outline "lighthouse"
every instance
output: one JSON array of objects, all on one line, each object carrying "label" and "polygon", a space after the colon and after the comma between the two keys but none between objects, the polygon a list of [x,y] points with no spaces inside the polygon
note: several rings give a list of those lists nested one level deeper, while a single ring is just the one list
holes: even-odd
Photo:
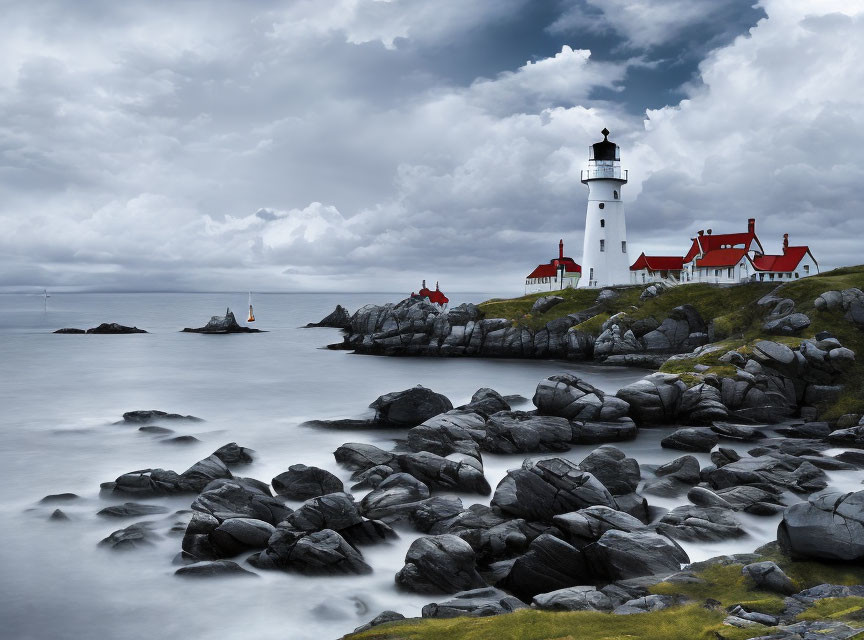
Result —
[{"label": "lighthouse", "polygon": [[581,270],[581,286],[587,288],[592,288],[630,284],[630,262],[628,257],[625,213],[621,199],[622,186],[627,183],[627,171],[622,171],[620,164],[620,149],[618,145],[608,140],[609,132],[605,127],[601,132],[605,139],[590,146],[588,168],[581,172],[581,182],[587,185],[589,189]]}]

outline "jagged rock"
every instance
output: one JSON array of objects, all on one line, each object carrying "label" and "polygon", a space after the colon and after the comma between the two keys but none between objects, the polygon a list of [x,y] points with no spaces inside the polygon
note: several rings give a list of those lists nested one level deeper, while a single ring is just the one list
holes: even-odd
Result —
[{"label": "jagged rock", "polygon": [[183,416],[183,415],[156,410],[137,410],[124,413],[122,417],[125,423],[141,424],[154,421],[179,421],[202,422],[203,420],[194,416],[189,415]]},{"label": "jagged rock", "polygon": [[798,591],[791,579],[784,573],[776,563],[769,561],[764,561],[746,565],[742,569],[742,574],[751,580],[756,589],[788,595],[794,594]]},{"label": "jagged rock", "polygon": [[296,464],[289,467],[288,471],[282,473],[272,479],[272,485],[275,493],[294,500],[303,500],[327,494],[342,492],[344,487],[340,479],[326,470],[301,464]]},{"label": "jagged rock", "polygon": [[415,528],[422,532],[436,534],[449,532],[449,526],[455,518],[466,511],[459,497],[441,496],[436,496],[419,501],[417,508],[410,514],[410,519]]},{"label": "jagged rock", "polygon": [[842,585],[822,584],[801,591],[789,597],[785,598],[783,616],[793,618],[812,606],[818,601],[831,598],[864,597],[864,585]]},{"label": "jagged rock", "polygon": [[545,313],[555,306],[565,301],[564,298],[560,296],[551,296],[543,296],[537,299],[532,306],[530,313],[532,314],[541,314]]},{"label": "jagged rock", "polygon": [[608,396],[592,385],[571,374],[559,374],[540,381],[532,401],[540,414],[565,418],[569,420],[592,421],[614,421],[627,415],[630,406],[624,401],[614,396]]},{"label": "jagged rock", "polygon": [[453,408],[452,403],[444,396],[424,387],[418,386],[402,391],[389,393],[381,396],[370,405],[376,412],[376,420],[381,423],[394,426],[406,427],[412,427],[420,424],[436,415],[449,411]]},{"label": "jagged rock", "polygon": [[528,459],[523,462],[522,468],[509,471],[496,488],[491,504],[500,508],[502,512],[529,520],[550,521],[554,516],[594,505],[606,506],[614,509],[618,506],[609,491],[591,474],[583,471],[571,461],[560,458]]},{"label": "jagged rock", "polygon": [[85,330],[76,328],[70,328],[62,328],[54,331],[53,334],[85,334],[86,332]]},{"label": "jagged rock", "polygon": [[422,607],[422,618],[480,617],[509,613],[515,610],[527,608],[526,604],[517,598],[493,587],[484,587],[454,594],[451,599],[438,603],[431,603]]},{"label": "jagged rock", "polygon": [[486,421],[483,415],[472,410],[455,409],[435,416],[427,420],[422,424],[408,430],[407,437],[407,442],[410,449],[416,452],[424,451],[442,456],[446,456],[456,452],[480,459],[480,450],[478,442],[484,437]]},{"label": "jagged rock", "polygon": [[640,597],[629,600],[618,606],[611,612],[616,615],[630,615],[662,610],[670,607],[679,604],[679,599],[674,596],[653,594]]},{"label": "jagged rock", "polygon": [[579,463],[580,468],[590,473],[606,487],[612,495],[622,495],[634,492],[638,486],[641,479],[641,474],[638,463],[635,459],[627,457],[622,451],[611,445],[604,445],[596,449]]},{"label": "jagged rock", "polygon": [[160,536],[153,531],[151,523],[144,522],[134,524],[122,529],[113,532],[99,543],[100,546],[106,547],[116,551],[128,551],[152,545]]},{"label": "jagged rock", "polygon": [[592,586],[574,586],[534,596],[532,606],[538,609],[552,611],[610,611],[613,607],[612,602],[607,595]]},{"label": "jagged rock", "polygon": [[728,418],[729,411],[722,401],[721,391],[715,387],[704,383],[700,383],[688,389],[683,393],[677,410],[680,417],[685,418],[692,423],[709,424],[717,420]]},{"label": "jagged rock", "polygon": [[710,458],[713,464],[718,468],[723,466],[732,462],[736,462],[742,458],[734,449],[723,447],[718,447],[718,449],[710,453]]},{"label": "jagged rock", "polygon": [[719,498],[729,504],[734,509],[757,515],[772,515],[781,511],[784,505],[781,498],[781,490],[768,485],[754,486],[743,485],[717,489],[716,494]]},{"label": "jagged rock", "polygon": [[49,520],[56,521],[65,521],[69,520],[69,516],[64,512],[60,508],[56,508],[49,517]]},{"label": "jagged rock", "polygon": [[454,454],[447,458],[426,452],[418,452],[398,455],[397,461],[400,468],[430,487],[457,491],[478,493],[485,496],[491,493],[491,489],[483,473],[482,463],[473,457]]},{"label": "jagged rock", "polygon": [[831,290],[821,293],[814,301],[814,305],[818,311],[833,311],[843,309],[843,297],[840,291]]},{"label": "jagged rock", "polygon": [[337,304],[335,310],[329,314],[320,321],[316,323],[310,323],[306,325],[307,328],[320,327],[324,327],[346,329],[350,327],[351,321],[351,317],[347,309]]},{"label": "jagged rock", "polygon": [[209,541],[218,552],[220,557],[234,556],[244,551],[262,549],[266,547],[269,539],[276,530],[272,524],[260,520],[249,518],[230,518],[225,520],[209,533]]},{"label": "jagged rock", "polygon": [[638,424],[666,424],[673,423],[677,414],[681,399],[687,387],[676,375],[661,373],[655,373],[620,389],[615,395],[629,404],[629,415]]},{"label": "jagged rock", "polygon": [[184,328],[182,332],[188,332],[214,334],[249,333],[260,333],[262,330],[242,326],[237,323],[234,315],[229,308],[224,316],[213,315],[205,326],[197,328]]},{"label": "jagged rock", "polygon": [[695,505],[703,507],[717,507],[725,509],[732,509],[733,507],[730,503],[712,491],[703,487],[696,486],[691,488],[687,494],[687,498]]},{"label": "jagged rock", "polygon": [[767,333],[775,335],[794,335],[810,326],[810,319],[806,314],[800,313],[792,313],[792,314],[777,318],[771,319],[764,323],[762,329]]},{"label": "jagged rock", "polygon": [[384,479],[396,472],[392,467],[385,465],[378,465],[354,474],[353,478],[356,482],[351,488],[355,490],[366,488],[373,489],[377,488]]},{"label": "jagged rock", "polygon": [[799,503],[786,508],[778,530],[778,542],[785,553],[795,558],[812,558],[843,561],[861,561],[864,557],[864,491],[845,493],[834,491],[826,491],[810,496],[808,503]]},{"label": "jagged rock", "polygon": [[571,421],[572,438],[571,442],[575,444],[595,444],[630,440],[636,437],[638,429],[632,419],[624,417],[615,421],[605,422],[589,422]]},{"label": "jagged rock", "polygon": [[374,627],[388,622],[392,622],[405,619],[405,616],[395,611],[386,610],[377,616],[372,620],[370,622],[355,628],[354,633],[358,633],[369,630]]},{"label": "jagged rock", "polygon": [[395,473],[385,479],[372,491],[361,500],[360,511],[368,518],[390,522],[406,518],[419,507],[419,502],[429,497],[429,489],[425,484],[413,476],[406,473]]},{"label": "jagged rock", "polygon": [[183,489],[197,492],[201,492],[211,481],[219,479],[231,479],[233,476],[227,466],[217,455],[212,455],[199,461],[183,472],[180,476],[181,481],[180,485]]},{"label": "jagged rock", "polygon": [[243,568],[235,562],[228,560],[216,560],[212,561],[204,561],[191,564],[182,567],[175,571],[175,575],[188,578],[198,578],[228,576],[253,577],[255,574]]},{"label": "jagged rock", "polygon": [[667,512],[661,519],[656,528],[657,532],[675,539],[687,541],[717,541],[746,535],[740,524],[732,515],[732,510],[715,506],[705,507],[688,505],[684,505]]},{"label": "jagged rock", "polygon": [[679,545],[663,536],[652,532],[642,531],[627,532],[615,530],[609,530],[603,534],[599,540],[585,547],[582,552],[593,575],[611,581],[674,572],[680,570],[680,566],[689,562],[688,556]]},{"label": "jagged rock", "polygon": [[715,433],[709,428],[684,428],[678,430],[661,440],[661,447],[679,450],[698,452],[708,452],[719,443],[719,439]]},{"label": "jagged rock", "polygon": [[494,414],[488,420],[485,427],[485,434],[480,443],[482,450],[497,453],[522,453],[564,451],[568,450],[572,435],[571,425],[567,419],[559,417],[533,415],[523,412],[514,412],[508,411]]},{"label": "jagged rock", "polygon": [[74,328],[64,328],[54,331],[55,334],[126,334],[141,333],[148,333],[147,331],[134,327],[130,327],[114,323],[103,323],[96,327],[85,330]]},{"label": "jagged rock", "polygon": [[280,522],[291,513],[291,509],[287,507],[279,501],[248,483],[242,483],[236,480],[215,482],[207,486],[191,505],[193,510],[213,515],[220,522],[230,518],[252,518],[264,521],[274,525]]},{"label": "jagged rock", "polygon": [[698,460],[694,457],[688,455],[676,459],[657,468],[655,472],[656,478],[647,480],[643,492],[651,494],[665,496],[675,496],[689,490],[691,486],[697,484],[700,479],[700,468]]},{"label": "jagged rock", "polygon": [[555,516],[552,520],[553,524],[560,530],[564,539],[576,548],[580,549],[597,540],[608,530],[633,531],[644,530],[646,527],[642,522],[632,515],[603,506],[594,506],[570,513]]},{"label": "jagged rock", "polygon": [[379,520],[364,520],[361,522],[341,529],[337,532],[352,546],[355,547],[367,545],[375,545],[399,538],[394,530],[387,524]]},{"label": "jagged rock", "polygon": [[316,531],[326,529],[337,531],[363,522],[360,513],[352,495],[341,492],[335,492],[329,494],[309,499],[299,508],[284,518],[282,523],[301,531]]},{"label": "jagged rock", "polygon": [[716,489],[722,489],[744,485],[769,486],[788,489],[800,493],[818,491],[827,487],[826,476],[824,472],[808,462],[792,456],[777,454],[777,456],[766,455],[745,458],[705,473],[707,481]]},{"label": "jagged rock", "polygon": [[385,451],[373,445],[362,443],[346,443],[338,447],[334,454],[336,461],[349,469],[357,471],[363,471],[376,466],[384,465],[392,467],[395,462],[396,455]]},{"label": "jagged rock", "polygon": [[766,434],[755,427],[722,422],[714,422],[711,426],[711,430],[719,436],[723,438],[739,441],[751,441],[761,439],[767,437]]},{"label": "jagged rock", "polygon": [[475,567],[475,555],[469,544],[455,535],[446,534],[437,536],[425,536],[417,539],[410,546],[405,558],[405,565],[396,575],[396,584],[405,589],[420,593],[453,593],[487,586]]},{"label": "jagged rock", "polygon": [[190,435],[179,436],[160,440],[161,443],[168,444],[183,445],[196,443],[201,442],[198,438]]},{"label": "jagged rock", "polygon": [[213,455],[220,459],[224,463],[228,466],[253,463],[252,451],[247,448],[239,446],[236,442],[231,442],[214,451]]},{"label": "jagged rock", "polygon": [[167,513],[169,510],[165,507],[158,505],[151,505],[128,502],[121,505],[115,505],[104,508],[97,513],[98,516],[120,518]]},{"label": "jagged rock", "polygon": [[473,395],[470,403],[459,408],[464,410],[479,413],[481,416],[488,417],[500,411],[509,411],[511,408],[507,400],[496,391],[489,388],[479,388]]},{"label": "jagged rock", "polygon": [[587,568],[581,552],[561,539],[548,534],[539,535],[530,545],[527,553],[517,558],[503,584],[508,589],[521,598],[530,599],[535,595],[590,582],[591,576]]},{"label": "jagged rock", "polygon": [[830,433],[827,438],[830,443],[836,446],[840,446],[860,448],[864,448],[864,426],[857,426],[844,429],[838,429]]},{"label": "jagged rock", "polygon": [[371,573],[372,569],[363,559],[361,554],[356,550],[338,533],[329,529],[311,532],[283,528],[277,530],[271,538],[265,550],[248,558],[249,563],[260,569],[276,569],[311,575],[357,574]]}]

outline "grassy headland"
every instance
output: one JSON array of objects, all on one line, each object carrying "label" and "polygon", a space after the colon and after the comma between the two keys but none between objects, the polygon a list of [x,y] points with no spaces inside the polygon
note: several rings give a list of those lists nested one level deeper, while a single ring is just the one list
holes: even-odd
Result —
[{"label": "grassy headland", "polygon": [[[619,296],[601,303],[598,315],[576,326],[580,330],[598,336],[603,323],[614,314],[625,313],[622,323],[626,325],[651,316],[660,323],[674,308],[684,304],[691,304],[713,328],[715,340],[723,349],[694,358],[669,362],[660,370],[681,375],[685,382],[695,385],[702,377],[692,369],[697,364],[708,365],[708,373],[734,376],[735,369],[716,360],[728,350],[736,349],[747,352],[757,340],[768,339],[795,345],[821,331],[828,331],[837,336],[841,343],[856,352],[858,360],[848,376],[846,391],[837,401],[823,407],[823,416],[828,420],[847,413],[864,413],[864,333],[845,318],[843,311],[817,311],[813,301],[824,291],[857,288],[864,290],[864,265],[837,269],[819,275],[781,284],[758,282],[726,287],[700,283],[681,285],[665,291],[657,297],[640,300],[640,295],[648,285],[614,287]],[[479,307],[486,318],[507,318],[516,325],[538,330],[551,321],[595,306],[598,290],[568,289],[553,293],[566,299],[543,314],[531,314],[531,307],[538,298],[549,293],[538,293],[511,299],[494,299],[481,303]],[[773,290],[778,297],[789,298],[795,302],[795,311],[806,314],[812,324],[797,337],[782,337],[767,335],[761,328],[772,306],[757,306],[758,300]]]}]

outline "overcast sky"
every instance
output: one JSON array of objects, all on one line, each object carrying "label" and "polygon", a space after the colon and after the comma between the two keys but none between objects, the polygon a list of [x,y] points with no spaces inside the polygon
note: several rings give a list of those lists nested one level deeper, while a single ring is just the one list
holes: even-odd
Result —
[{"label": "overcast sky", "polygon": [[0,0],[0,290],[312,290],[411,291],[424,277],[446,290],[519,292],[526,272],[557,254],[557,239],[564,237],[567,254],[580,261],[587,189],[578,181],[590,145],[605,125],[619,144],[631,182],[623,189],[631,253],[683,254],[696,230],[741,231],[752,216],[767,251],[778,252],[784,231],[794,244],[809,244],[822,269],[864,262],[864,3],[851,0],[606,0],[354,0],[234,1]]}]

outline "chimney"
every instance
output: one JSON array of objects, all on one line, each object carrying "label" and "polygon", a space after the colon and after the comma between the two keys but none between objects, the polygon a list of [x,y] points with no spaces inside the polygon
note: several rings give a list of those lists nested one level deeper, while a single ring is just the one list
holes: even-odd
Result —
[{"label": "chimney", "polygon": [[708,229],[707,231],[707,235],[711,235],[712,233],[712,229]]},{"label": "chimney", "polygon": [[749,218],[748,221],[748,233],[752,234],[755,233],[755,218]]},{"label": "chimney", "polygon": [[563,259],[564,255],[564,246],[563,239],[559,239],[559,260]]},{"label": "chimney", "polygon": [[421,288],[425,289],[426,287],[426,283],[425,278],[422,282],[422,286]]},{"label": "chimney", "polygon": [[785,254],[789,246],[789,235],[788,233],[784,233],[783,238],[783,248]]},{"label": "chimney", "polygon": [[698,234],[701,238],[704,234],[704,230],[699,230],[698,233]]},{"label": "chimney", "polygon": [[439,287],[439,283],[437,280],[436,282],[436,291],[440,291]]}]

